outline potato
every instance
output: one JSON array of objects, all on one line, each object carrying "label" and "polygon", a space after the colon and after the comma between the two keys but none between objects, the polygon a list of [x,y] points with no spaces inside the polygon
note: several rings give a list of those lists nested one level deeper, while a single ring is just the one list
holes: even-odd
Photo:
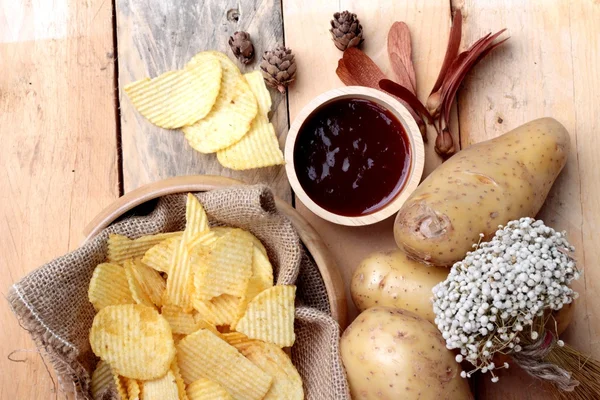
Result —
[{"label": "potato", "polygon": [[355,305],[361,311],[374,306],[386,306],[408,310],[433,323],[435,318],[431,301],[432,295],[432,288],[438,283],[446,279],[449,269],[442,267],[428,266],[409,258],[400,250],[386,252],[376,252],[364,259],[354,273],[351,284],[351,294]]},{"label": "potato", "polygon": [[499,225],[503,225],[512,220],[527,216],[534,217],[541,207],[554,181],[564,166],[569,152],[569,136],[565,128],[553,118],[543,118],[525,124],[497,138],[474,145],[456,154],[430,174],[410,196],[397,215],[394,227],[395,240],[399,247],[412,257],[432,265],[449,266],[465,257],[466,253],[472,249],[472,244],[478,242],[480,232],[490,239]]},{"label": "potato", "polygon": [[464,400],[473,399],[467,380],[460,377],[461,368],[454,358],[454,354],[445,348],[445,342],[437,328],[417,315],[408,311],[386,307],[374,307],[362,312],[343,334],[340,345],[342,360],[346,370],[353,400],[377,399]]}]

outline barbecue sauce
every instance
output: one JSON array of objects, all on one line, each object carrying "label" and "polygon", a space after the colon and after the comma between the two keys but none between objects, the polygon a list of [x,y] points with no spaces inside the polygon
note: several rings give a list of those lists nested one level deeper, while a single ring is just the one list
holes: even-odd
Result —
[{"label": "barbecue sauce", "polygon": [[338,99],[324,105],[313,112],[302,125],[296,140],[294,150],[294,167],[301,186],[310,198],[321,207],[335,214],[346,216],[360,216],[369,214],[377,211],[393,200],[403,187],[410,169],[411,162],[409,141],[400,121],[389,111],[377,103],[363,99]]}]

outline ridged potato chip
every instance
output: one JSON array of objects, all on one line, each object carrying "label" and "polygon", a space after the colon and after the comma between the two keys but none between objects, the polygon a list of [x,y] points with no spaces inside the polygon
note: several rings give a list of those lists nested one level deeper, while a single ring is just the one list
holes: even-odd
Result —
[{"label": "ridged potato chip", "polygon": [[119,375],[114,369],[115,368],[111,368],[113,378],[113,382],[115,386],[117,394],[118,394],[121,399],[128,399],[127,389],[126,384],[126,378],[123,378],[125,377]]},{"label": "ridged potato chip", "polygon": [[242,318],[250,302],[261,292],[273,286],[273,271],[272,266],[267,256],[261,252],[258,247],[254,246],[253,251],[252,274],[247,286],[246,293],[243,295],[238,303],[238,307],[234,318],[230,328],[235,329],[238,321]]},{"label": "ridged potato chip", "polygon": [[96,267],[91,278],[88,290],[88,298],[97,311],[107,306],[122,304],[133,304],[134,300],[131,293],[124,268],[119,265],[108,263],[102,263]]},{"label": "ridged potato chip", "polygon": [[167,280],[166,299],[165,303],[176,305],[182,307],[184,311],[192,311],[191,301],[192,273],[190,262],[190,255],[187,245],[189,240],[200,233],[209,229],[207,216],[202,206],[196,197],[190,193],[187,198],[186,207],[186,226],[183,235],[169,269],[170,273]]},{"label": "ridged potato chip", "polygon": [[192,64],[188,64],[184,70],[169,71],[153,79],[145,78],[126,85],[124,89],[136,109],[152,123],[160,127],[171,129],[179,128],[186,125],[190,125],[203,118],[208,114],[214,105],[220,91],[221,81],[223,72],[219,60],[205,57]]},{"label": "ridged potato chip", "polygon": [[157,379],[144,381],[142,384],[142,395],[141,400],[179,400],[179,393],[176,378],[170,369],[165,375]]},{"label": "ridged potato chip", "polygon": [[202,153],[212,153],[230,146],[241,139],[249,130],[252,121],[258,113],[258,107],[256,99],[249,86],[237,67],[225,54],[218,52],[202,52],[191,59],[186,68],[201,59],[212,55],[220,60],[223,73],[220,92],[212,109],[208,115],[194,124],[182,128],[187,140],[193,148]]},{"label": "ridged potato chip", "polygon": [[217,383],[208,379],[200,378],[189,385],[187,389],[189,400],[228,400],[232,399],[228,392],[221,386]]},{"label": "ridged potato chip", "polygon": [[198,325],[194,317],[191,313],[187,313],[183,311],[180,307],[172,305],[162,305],[161,315],[169,322],[169,324],[173,333],[178,334],[188,334],[192,333],[198,329]]},{"label": "ridged potato chip", "polygon": [[[241,230],[266,257],[267,253],[266,249],[260,240],[250,232],[245,230]],[[230,232],[240,228],[226,227],[214,227],[210,230],[219,238]]]},{"label": "ridged potato chip", "polygon": [[142,380],[155,379],[163,376],[167,371],[175,355],[175,348],[170,327],[166,319],[160,315],[155,308],[141,305],[128,304],[105,307],[96,314],[90,332],[90,343],[93,351],[96,355],[109,364],[116,373],[128,378]]},{"label": "ridged potato chip", "polygon": [[194,283],[195,295],[198,300],[207,301],[222,294],[227,294],[239,297],[245,293],[248,281],[252,273],[252,258],[253,246],[252,242],[242,230],[235,230],[220,238],[216,241],[204,261],[194,266]]},{"label": "ridged potato chip", "polygon": [[141,390],[140,391],[140,386],[137,380],[132,379],[124,378],[128,397],[128,400],[140,400]]},{"label": "ridged potato chip", "polygon": [[258,108],[258,113],[267,117],[272,105],[272,100],[269,91],[266,86],[263,76],[260,70],[257,70],[243,75],[246,80],[257,100]]},{"label": "ridged potato chip", "polygon": [[235,318],[239,307],[240,298],[230,295],[224,294],[207,301],[200,300],[195,296],[193,297],[192,302],[194,308],[202,319],[214,325],[231,325]]},{"label": "ridged potato chip", "polygon": [[169,274],[169,271],[174,255],[178,248],[181,241],[181,237],[174,237],[163,241],[147,250],[142,259],[143,263],[157,271],[163,272]]},{"label": "ridged potato chip", "polygon": [[247,134],[230,146],[217,152],[217,158],[222,166],[235,170],[245,170],[285,164],[284,159],[273,125],[269,122],[267,118],[261,115],[257,115],[253,121]]},{"label": "ridged potato chip", "polygon": [[263,400],[304,400],[303,382],[298,372],[288,356],[283,350],[272,344],[261,342],[257,342],[240,350],[242,354],[262,370],[273,378],[272,385]]},{"label": "ridged potato chip", "polygon": [[187,243],[188,248],[190,252],[197,251],[197,247],[209,249],[211,245],[215,243],[219,237],[212,231],[206,230],[207,231],[200,232],[190,238]]},{"label": "ridged potato chip", "polygon": [[244,137],[234,144],[217,152],[217,159],[225,167],[236,170],[243,170],[284,164],[283,152],[280,149],[278,139],[273,126],[268,119],[268,115],[271,105],[271,97],[267,89],[260,71],[255,71],[244,75],[244,76],[257,100],[259,107],[259,111],[252,123],[249,131]]},{"label": "ridged potato chip", "polygon": [[182,232],[170,232],[144,236],[137,239],[133,240],[125,236],[116,234],[110,234],[108,241],[108,249],[107,258],[109,262],[120,264],[124,262],[125,260],[144,256],[145,252],[152,247],[169,238],[180,236]]},{"label": "ridged potato chip", "polygon": [[209,330],[214,333],[217,334],[219,333],[216,326],[213,324],[205,320],[202,315],[196,312],[194,315],[194,319],[195,319],[197,325],[197,329],[205,329]]},{"label": "ridged potato chip", "polygon": [[149,295],[144,289],[136,277],[134,272],[135,264],[133,260],[129,259],[124,262],[124,268],[125,272],[131,293],[134,300],[138,304],[146,305],[150,307],[154,307],[154,304]]},{"label": "ridged potato chip", "polygon": [[277,285],[260,293],[250,302],[244,315],[238,322],[236,326],[236,330],[253,339],[257,339],[284,347],[292,346],[295,340],[294,327],[294,317],[295,311],[294,304],[296,287],[291,285]]},{"label": "ridged potato chip", "polygon": [[95,400],[100,400],[114,385],[114,379],[113,374],[109,365],[105,361],[100,360],[97,365],[92,375],[91,380],[91,388],[92,398]]},{"label": "ridged potato chip", "polygon": [[162,307],[162,298],[166,288],[166,283],[158,271],[155,270],[146,265],[139,258],[134,261],[132,266],[133,274],[140,286],[150,299],[152,303],[158,307]]},{"label": "ridged potato chip", "polygon": [[184,380],[188,385],[201,378],[206,378],[216,382],[226,389],[234,399],[255,400],[262,399],[270,387],[272,378],[257,367],[234,348],[208,330],[201,329],[180,341],[177,347],[178,363]]},{"label": "ridged potato chip", "polygon": [[242,352],[242,350],[260,341],[255,339],[250,339],[242,333],[238,332],[229,332],[227,333],[223,333],[219,336],[229,344],[234,347],[239,351]]},{"label": "ridged potato chip", "polygon": [[187,394],[185,386],[185,382],[183,380],[179,367],[177,363],[177,358],[176,356],[171,365],[170,370],[175,378],[176,385],[178,390],[179,400],[189,400]]},{"label": "ridged potato chip", "polygon": [[186,204],[186,226],[183,235],[184,239],[189,242],[191,238],[197,235],[201,232],[208,231],[209,229],[208,218],[204,209],[197,197],[188,192]]}]

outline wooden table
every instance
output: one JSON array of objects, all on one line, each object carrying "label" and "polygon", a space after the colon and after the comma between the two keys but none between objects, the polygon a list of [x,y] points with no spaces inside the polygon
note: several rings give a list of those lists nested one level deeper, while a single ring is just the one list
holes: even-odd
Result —
[{"label": "wooden table", "polygon": [[[0,0],[0,128],[1,134],[0,225],[0,291],[4,295],[12,283],[37,266],[78,246],[83,227],[95,214],[124,192],[167,176],[187,174],[221,174],[252,182],[267,182],[283,199],[293,199],[282,167],[237,174],[220,168],[214,157],[201,155],[188,148],[181,134],[156,129],[136,113],[120,89],[129,81],[182,66],[190,56],[204,49],[227,50],[227,37],[236,30],[249,30],[259,54],[283,41],[295,51],[299,77],[286,97],[273,92],[273,121],[283,144],[288,123],[311,98],[328,89],[342,86],[334,71],[341,54],[329,40],[328,25],[333,12],[348,9],[358,14],[365,29],[364,49],[386,72],[390,70],[385,50],[386,32],[393,21],[403,20],[411,27],[419,97],[425,99],[432,85],[444,54],[452,9],[461,9],[464,17],[464,47],[488,32],[507,27],[512,38],[473,71],[460,91],[452,124],[463,148],[472,143],[497,136],[529,120],[552,115],[566,126],[572,137],[572,153],[541,214],[548,223],[569,231],[571,241],[577,246],[579,264],[586,267],[574,320],[565,338],[576,347],[600,358],[600,304],[597,300],[600,272],[594,264],[600,257],[597,235],[600,227],[600,169],[595,158],[600,150],[600,104],[597,93],[600,88],[600,2],[592,0],[490,0],[364,1],[240,0],[181,1],[103,0],[32,0],[28,2]],[[0,399],[44,399],[64,396],[55,389],[27,333],[20,328],[5,302],[0,302]],[[347,281],[361,257],[374,250],[392,248],[391,220],[370,227],[346,228],[329,224],[296,204],[305,217],[321,232],[338,261]],[[491,389],[487,381],[477,384],[478,398],[532,399],[545,398],[538,386],[513,374]],[[440,163],[429,142],[425,169],[428,173]]]}]

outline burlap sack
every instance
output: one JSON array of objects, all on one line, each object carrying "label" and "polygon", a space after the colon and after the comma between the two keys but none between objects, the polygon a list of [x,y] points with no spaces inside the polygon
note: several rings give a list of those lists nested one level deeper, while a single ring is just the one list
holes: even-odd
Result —
[{"label": "burlap sack", "polygon": [[[185,194],[166,196],[160,199],[148,215],[135,215],[114,223],[80,248],[47,264],[32,272],[11,288],[8,299],[17,317],[53,366],[60,379],[62,390],[75,392],[77,399],[90,399],[90,377],[96,362],[88,341],[88,335],[95,312],[87,297],[88,285],[95,266],[105,260],[107,249],[107,238],[110,233],[122,234],[132,238],[155,233],[182,230],[185,225]],[[221,225],[239,227],[250,231],[262,241],[273,264],[277,284],[297,284],[297,303],[295,327],[297,338],[292,350],[292,359],[303,379],[307,399],[350,399],[349,392],[339,353],[339,326],[332,318],[324,284],[316,266],[303,247],[290,221],[276,210],[272,193],[263,185],[226,188],[197,194],[206,210],[212,226]]]}]

